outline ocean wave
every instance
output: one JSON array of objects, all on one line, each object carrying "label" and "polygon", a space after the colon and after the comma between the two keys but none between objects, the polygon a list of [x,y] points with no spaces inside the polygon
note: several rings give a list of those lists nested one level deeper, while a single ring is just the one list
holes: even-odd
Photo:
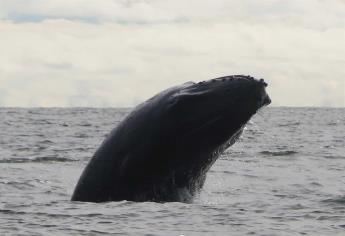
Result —
[{"label": "ocean wave", "polygon": [[278,124],[279,127],[286,127],[293,126],[297,126],[301,124],[300,122],[288,122],[290,123]]},{"label": "ocean wave", "polygon": [[77,161],[73,159],[63,158],[55,156],[45,156],[45,157],[27,158],[20,158],[2,159],[1,158],[0,163],[34,163],[51,162],[72,162]]},{"label": "ocean wave", "polygon": [[323,203],[330,204],[345,205],[345,196],[338,196],[340,197],[326,199],[321,201]]},{"label": "ocean wave", "polygon": [[345,156],[337,155],[330,154],[328,155],[324,155],[323,157],[327,159],[345,159]]},{"label": "ocean wave", "polygon": [[90,123],[80,123],[82,124],[78,124],[78,126],[86,127],[90,127],[93,125]]},{"label": "ocean wave", "polygon": [[295,155],[299,152],[292,150],[285,150],[283,151],[263,151],[259,152],[259,154],[267,156],[288,156]]}]

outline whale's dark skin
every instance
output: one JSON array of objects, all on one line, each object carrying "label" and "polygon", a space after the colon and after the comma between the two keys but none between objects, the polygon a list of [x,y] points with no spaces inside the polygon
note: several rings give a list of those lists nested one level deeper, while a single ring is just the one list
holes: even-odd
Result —
[{"label": "whale's dark skin", "polygon": [[88,164],[79,180],[72,197],[73,201],[97,202],[126,200],[131,201],[145,201],[168,202],[172,201],[191,202],[194,196],[200,191],[204,184],[207,172],[220,154],[237,140],[249,119],[262,107],[270,103],[270,99],[265,90],[267,83],[249,76],[236,75],[223,77],[198,83],[189,82],[163,91],[135,108],[107,137]]}]

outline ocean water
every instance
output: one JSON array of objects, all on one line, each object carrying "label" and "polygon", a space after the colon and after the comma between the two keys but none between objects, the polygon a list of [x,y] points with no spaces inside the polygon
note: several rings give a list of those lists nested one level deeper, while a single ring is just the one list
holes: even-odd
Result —
[{"label": "ocean water", "polygon": [[8,108],[0,108],[0,235],[252,235],[345,235],[345,108],[285,108],[267,107],[252,118],[240,140],[223,154],[209,172],[204,189],[192,204],[176,203],[131,202],[85,203],[70,201],[71,194],[84,167],[104,138],[130,110],[110,108],[103,109],[89,108],[34,108],[30,109]]}]

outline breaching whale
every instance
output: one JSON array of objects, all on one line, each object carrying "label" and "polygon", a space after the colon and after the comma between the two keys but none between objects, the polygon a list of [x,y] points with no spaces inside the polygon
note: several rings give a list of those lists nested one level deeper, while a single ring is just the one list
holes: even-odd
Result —
[{"label": "breaching whale", "polygon": [[267,83],[262,79],[258,80],[250,76],[232,75],[197,83],[189,82],[165,90],[139,105],[116,127],[111,132],[101,145],[89,162],[82,174],[72,196],[73,201],[97,202],[126,200],[131,201],[145,201],[168,202],[172,201],[191,202],[196,194],[200,191],[204,184],[207,172],[220,154],[237,140],[247,122],[261,107],[268,105],[271,101],[265,90]]}]

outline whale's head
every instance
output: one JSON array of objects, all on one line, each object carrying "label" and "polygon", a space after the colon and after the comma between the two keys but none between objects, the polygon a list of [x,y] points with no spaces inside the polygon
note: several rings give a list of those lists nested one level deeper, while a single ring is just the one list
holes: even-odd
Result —
[{"label": "whale's head", "polygon": [[261,108],[271,103],[271,101],[266,91],[267,83],[262,79],[256,79],[250,76],[236,75],[232,76],[228,76],[197,83],[189,82],[184,84],[176,89],[168,97],[169,102],[168,109],[171,109],[170,115],[174,121],[179,123],[186,133],[191,132],[197,133],[204,132],[206,136],[219,136],[223,133],[223,139],[227,139],[238,131],[242,130],[244,126],[253,115]]},{"label": "whale's head", "polygon": [[213,116],[234,117],[245,122],[262,107],[271,103],[271,99],[266,92],[267,83],[262,79],[256,79],[250,76],[236,75],[232,76],[227,76],[197,83],[189,82],[181,86],[181,88],[171,95],[171,103],[188,117],[188,114],[195,117],[202,117],[204,113],[206,116]]}]

